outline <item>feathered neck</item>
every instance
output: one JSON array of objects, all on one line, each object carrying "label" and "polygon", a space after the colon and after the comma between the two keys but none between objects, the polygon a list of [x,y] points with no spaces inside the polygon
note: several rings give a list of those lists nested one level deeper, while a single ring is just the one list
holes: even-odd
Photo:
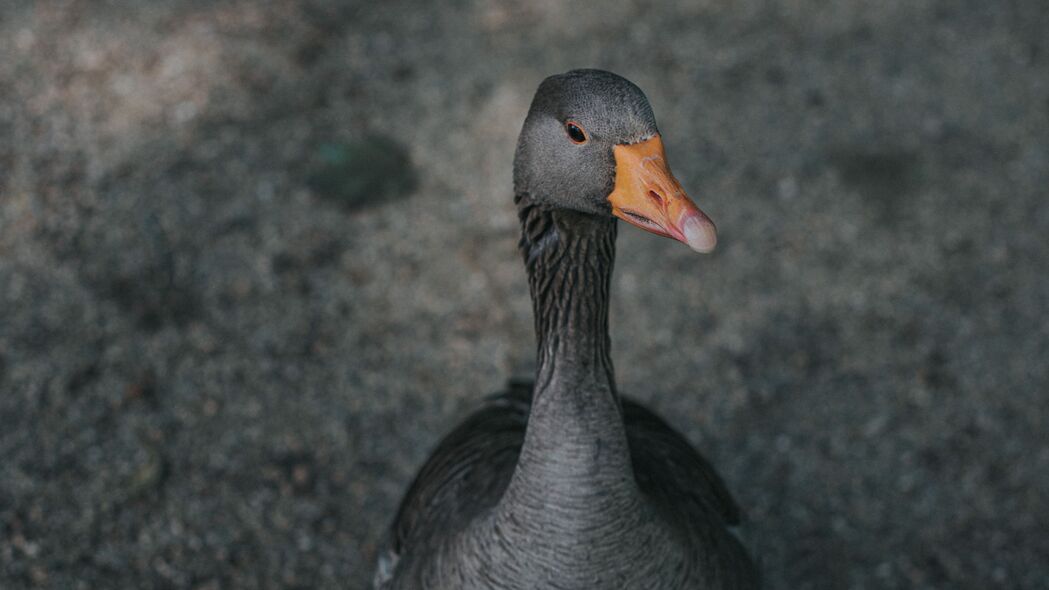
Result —
[{"label": "feathered neck", "polygon": [[555,534],[559,531],[604,531],[629,524],[621,515],[635,513],[639,499],[633,476],[622,413],[614,382],[608,327],[609,290],[614,261],[615,220],[566,210],[547,208],[520,197],[518,203],[522,232],[520,248],[528,274],[535,316],[538,351],[538,365],[532,407],[518,464],[500,507],[520,533],[550,538],[579,540],[579,534]]}]

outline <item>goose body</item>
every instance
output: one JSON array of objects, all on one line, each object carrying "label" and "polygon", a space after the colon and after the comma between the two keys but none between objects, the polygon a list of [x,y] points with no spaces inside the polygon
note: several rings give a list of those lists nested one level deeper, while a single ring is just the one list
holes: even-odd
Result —
[{"label": "goose body", "polygon": [[741,523],[740,512],[715,470],[687,441],[653,413],[617,394],[609,351],[608,296],[614,258],[617,216],[656,234],[677,238],[699,251],[710,251],[716,239],[712,223],[687,197],[670,174],[648,100],[637,87],[613,73],[579,70],[546,79],[538,90],[523,129],[515,158],[515,196],[522,228],[520,248],[529,277],[538,344],[538,366],[534,383],[512,382],[506,392],[491,397],[438,445],[405,495],[380,556],[374,584],[377,590],[465,589],[504,590],[544,589],[589,590],[751,589],[759,586],[755,567],[729,528]]}]

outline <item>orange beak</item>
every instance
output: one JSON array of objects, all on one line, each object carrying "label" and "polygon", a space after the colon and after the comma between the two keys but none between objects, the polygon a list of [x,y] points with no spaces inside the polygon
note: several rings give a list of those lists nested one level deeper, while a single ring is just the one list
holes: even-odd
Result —
[{"label": "orange beak", "polygon": [[656,135],[650,139],[634,144],[613,146],[616,165],[616,176],[614,189],[608,198],[615,216],[643,229],[659,235],[676,239],[688,245],[694,250],[701,253],[709,253],[715,248],[717,240],[716,228],[710,218],[697,207],[685,193],[680,184],[672,175],[669,168],[660,136]]}]

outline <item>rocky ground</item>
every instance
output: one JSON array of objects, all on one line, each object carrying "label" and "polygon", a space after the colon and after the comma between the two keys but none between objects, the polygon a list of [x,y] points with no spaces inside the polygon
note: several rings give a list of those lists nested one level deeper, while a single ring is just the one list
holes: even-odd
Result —
[{"label": "rocky ground", "polygon": [[611,69],[639,83],[653,102],[675,172],[720,227],[721,245],[709,258],[628,227],[621,230],[612,322],[619,386],[657,409],[710,456],[756,524],[769,589],[1049,588],[1049,362],[1049,5],[1040,0],[741,1],[578,3],[467,0],[433,8],[430,3],[5,1],[0,14],[0,588],[367,588],[374,549],[409,479],[438,437],[511,374],[527,373],[532,357],[531,312],[519,259],[510,187],[511,152],[532,92],[543,76],[583,65]]}]

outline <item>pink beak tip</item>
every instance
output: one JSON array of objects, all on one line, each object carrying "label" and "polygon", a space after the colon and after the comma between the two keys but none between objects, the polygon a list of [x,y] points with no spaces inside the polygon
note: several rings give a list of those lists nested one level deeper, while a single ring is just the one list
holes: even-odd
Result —
[{"label": "pink beak tip", "polygon": [[717,233],[716,228],[711,220],[701,215],[694,215],[688,217],[681,226],[685,241],[694,251],[705,254],[711,252],[715,249],[717,242]]}]

